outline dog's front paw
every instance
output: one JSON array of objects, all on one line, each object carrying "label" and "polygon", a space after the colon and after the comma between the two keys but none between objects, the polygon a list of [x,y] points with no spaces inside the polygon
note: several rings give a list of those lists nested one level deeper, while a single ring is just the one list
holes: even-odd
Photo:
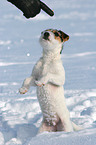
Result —
[{"label": "dog's front paw", "polygon": [[28,90],[28,89],[24,87],[21,87],[19,90],[20,94],[24,94],[29,91]]},{"label": "dog's front paw", "polygon": [[48,75],[45,75],[45,76],[41,78],[37,81],[35,81],[35,84],[40,87],[41,87],[47,84],[48,82]]},{"label": "dog's front paw", "polygon": [[45,84],[39,81],[35,81],[35,84],[40,87],[44,86]]}]

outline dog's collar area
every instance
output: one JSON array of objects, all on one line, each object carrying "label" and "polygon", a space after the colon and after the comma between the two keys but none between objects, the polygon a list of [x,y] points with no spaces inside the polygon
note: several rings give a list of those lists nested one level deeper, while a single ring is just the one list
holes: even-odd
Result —
[{"label": "dog's collar area", "polygon": [[61,54],[63,50],[64,46],[63,44],[60,52],[60,54]]}]

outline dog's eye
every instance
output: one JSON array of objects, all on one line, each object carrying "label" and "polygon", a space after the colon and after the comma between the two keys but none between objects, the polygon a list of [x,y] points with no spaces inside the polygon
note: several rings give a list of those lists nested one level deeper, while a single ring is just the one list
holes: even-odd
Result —
[{"label": "dog's eye", "polygon": [[54,32],[55,36],[59,36],[59,35],[56,31],[55,34]]}]

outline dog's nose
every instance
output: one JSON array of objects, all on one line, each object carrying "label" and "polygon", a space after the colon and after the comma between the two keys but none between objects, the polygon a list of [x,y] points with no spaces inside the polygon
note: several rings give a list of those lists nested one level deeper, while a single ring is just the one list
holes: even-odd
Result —
[{"label": "dog's nose", "polygon": [[47,33],[46,31],[44,34],[45,37],[48,37],[49,35],[48,31]]},{"label": "dog's nose", "polygon": [[49,34],[50,33],[46,32],[44,34],[44,39],[47,40],[48,40]]}]

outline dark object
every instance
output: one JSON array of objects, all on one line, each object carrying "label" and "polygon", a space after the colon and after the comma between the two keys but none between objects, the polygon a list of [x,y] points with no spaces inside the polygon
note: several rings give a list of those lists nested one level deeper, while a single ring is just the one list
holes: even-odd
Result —
[{"label": "dark object", "polygon": [[49,40],[49,39],[48,36],[49,38],[49,33],[47,32],[44,33],[44,38],[45,40]]},{"label": "dark object", "polygon": [[55,15],[54,14],[54,12],[45,4],[39,0],[7,0],[7,1],[12,3],[13,4],[22,11],[24,16],[27,18],[34,17],[38,14],[40,13],[41,9],[45,11],[45,12],[51,16]]}]

